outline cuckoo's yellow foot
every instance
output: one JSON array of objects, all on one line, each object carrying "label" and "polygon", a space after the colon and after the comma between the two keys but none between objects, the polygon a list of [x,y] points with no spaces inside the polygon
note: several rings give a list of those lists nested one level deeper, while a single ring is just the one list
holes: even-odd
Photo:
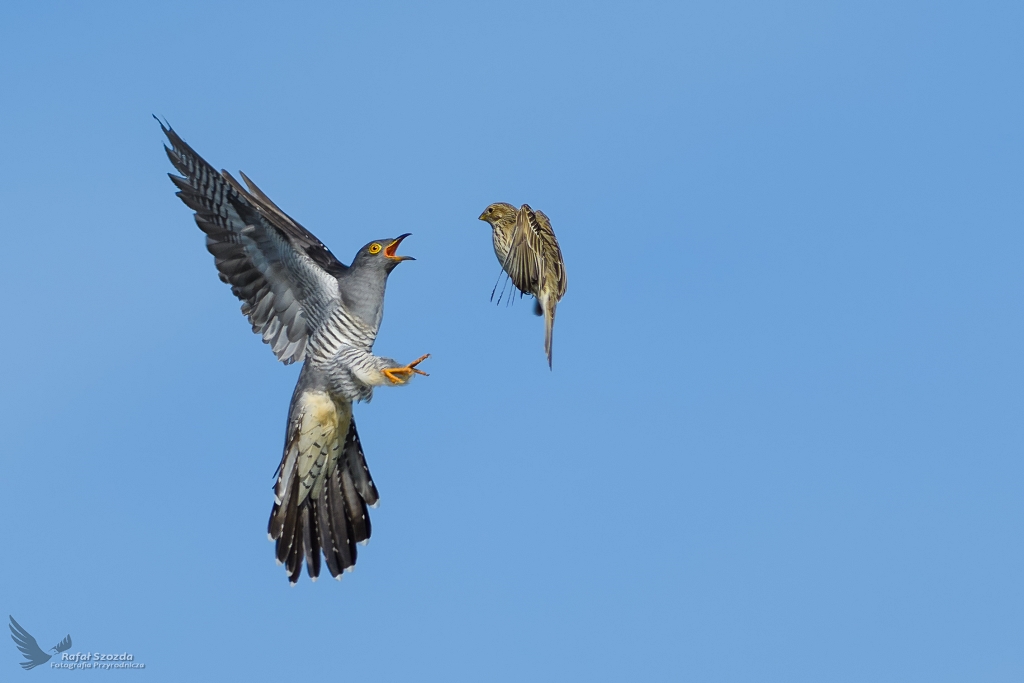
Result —
[{"label": "cuckoo's yellow foot", "polygon": [[400,384],[408,382],[414,374],[429,376],[428,374],[416,368],[416,366],[426,359],[430,357],[430,354],[425,354],[414,361],[403,367],[395,368],[386,368],[382,370],[383,373],[392,384]]}]

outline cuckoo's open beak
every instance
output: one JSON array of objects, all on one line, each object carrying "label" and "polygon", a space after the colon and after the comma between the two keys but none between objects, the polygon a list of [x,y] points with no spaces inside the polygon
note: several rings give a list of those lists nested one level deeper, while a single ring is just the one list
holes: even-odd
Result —
[{"label": "cuckoo's open beak", "polygon": [[384,249],[384,255],[389,258],[399,261],[410,260],[415,260],[413,257],[396,255],[397,248],[404,239],[411,235],[411,233],[406,233],[398,237]]}]

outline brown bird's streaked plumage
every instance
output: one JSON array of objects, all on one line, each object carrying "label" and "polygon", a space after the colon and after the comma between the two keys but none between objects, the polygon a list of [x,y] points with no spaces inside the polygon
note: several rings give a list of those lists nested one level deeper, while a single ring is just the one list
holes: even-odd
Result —
[{"label": "brown bird's streaked plumage", "polygon": [[551,368],[552,365],[552,341],[554,320],[557,305],[566,292],[567,282],[563,258],[549,219],[544,213],[525,204],[518,209],[507,203],[496,203],[489,206],[478,218],[491,225],[493,243],[496,256],[515,287],[525,294],[533,294],[536,298],[537,313],[545,317],[545,351]]}]

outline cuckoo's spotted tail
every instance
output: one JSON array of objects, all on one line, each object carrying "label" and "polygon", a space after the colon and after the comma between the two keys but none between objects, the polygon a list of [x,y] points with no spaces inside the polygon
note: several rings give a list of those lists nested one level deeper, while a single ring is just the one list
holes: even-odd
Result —
[{"label": "cuckoo's spotted tail", "polygon": [[[291,584],[298,581],[304,559],[309,576],[315,580],[321,571],[321,553],[331,575],[340,579],[343,572],[354,567],[357,556],[356,544],[368,541],[372,532],[367,506],[376,507],[379,497],[367,467],[354,421],[350,419],[343,443],[325,443],[330,437],[340,440],[340,431],[303,429],[301,420],[290,426],[289,442],[281,468],[276,489],[277,496],[268,525],[269,537],[276,542],[276,556],[278,561],[286,566]],[[341,450],[334,464],[324,457],[319,474],[313,474],[318,465],[305,452],[311,445],[324,454]]]}]

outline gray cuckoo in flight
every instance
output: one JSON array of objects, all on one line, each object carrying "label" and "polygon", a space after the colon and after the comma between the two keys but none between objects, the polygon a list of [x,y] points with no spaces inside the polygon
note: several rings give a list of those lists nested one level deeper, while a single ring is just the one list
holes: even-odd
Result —
[{"label": "gray cuckoo in flight", "polygon": [[487,207],[478,219],[491,224],[494,250],[499,261],[515,287],[525,294],[535,295],[535,313],[545,317],[545,350],[550,368],[552,364],[552,340],[556,306],[566,292],[567,280],[561,252],[549,219],[542,211],[534,210],[526,203],[518,210],[509,203],[495,203]]},{"label": "gray cuckoo in flight", "polygon": [[195,212],[195,221],[204,233],[220,277],[242,302],[241,311],[283,363],[304,361],[289,409],[283,456],[277,474],[274,503],[268,526],[269,537],[276,542],[277,562],[285,564],[291,583],[298,581],[304,558],[309,576],[315,580],[321,569],[321,552],[331,575],[337,578],[356,564],[356,543],[368,541],[371,531],[367,506],[377,507],[378,493],[368,470],[352,413],[352,402],[371,400],[374,386],[407,384],[415,374],[426,375],[416,367],[426,355],[406,365],[371,353],[382,318],[385,287],[389,274],[401,262],[412,258],[395,254],[406,235],[372,241],[359,250],[349,267],[339,262],[321,241],[281,210],[243,174],[246,190],[226,170],[219,173],[167,126],[160,124],[170,143],[166,154],[181,176],[169,174],[182,201]]}]

